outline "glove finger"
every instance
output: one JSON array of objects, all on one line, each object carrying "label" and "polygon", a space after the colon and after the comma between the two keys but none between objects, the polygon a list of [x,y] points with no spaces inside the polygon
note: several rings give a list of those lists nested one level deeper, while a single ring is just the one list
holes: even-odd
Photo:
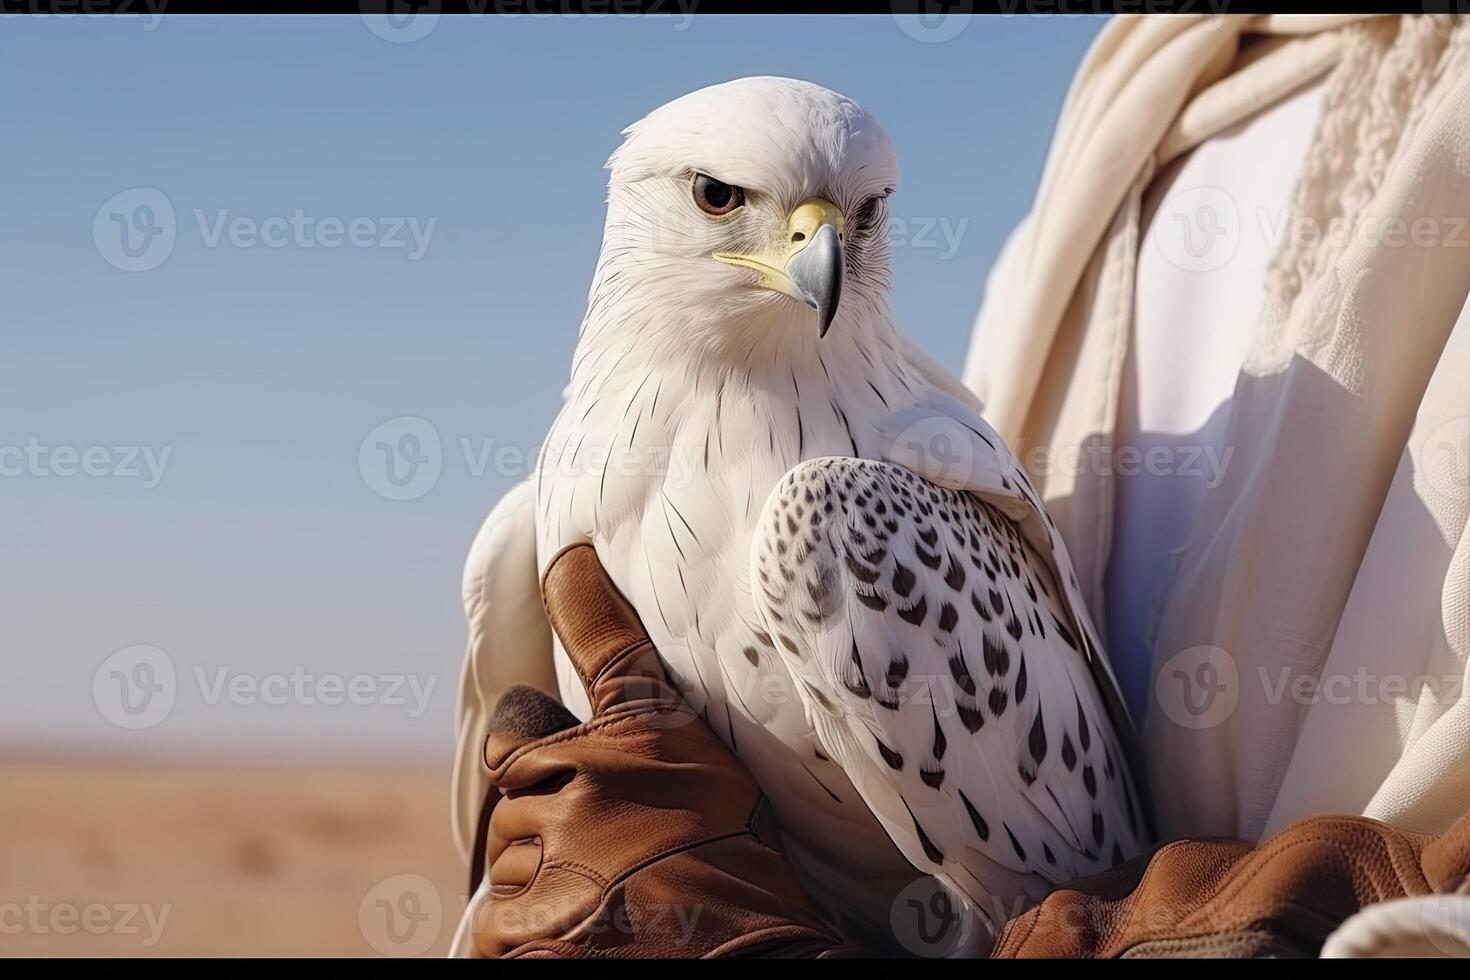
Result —
[{"label": "glove finger", "polygon": [[483,751],[483,760],[489,770],[489,782],[478,819],[470,871],[470,894],[474,893],[483,877],[487,859],[499,865],[501,859],[490,856],[499,853],[505,845],[491,848],[491,823],[505,819],[495,814],[500,810],[502,767],[506,759],[522,746],[576,726],[579,720],[559,702],[546,693],[528,685],[515,685],[506,691],[497,703],[488,723]]},{"label": "glove finger", "polygon": [[586,690],[595,713],[601,713],[618,704],[646,700],[678,704],[679,698],[670,685],[638,615],[608,577],[591,544],[576,544],[563,549],[551,560],[542,578],[542,595],[549,620]]},{"label": "glove finger", "polygon": [[538,810],[536,804],[541,801],[514,797],[502,799],[496,807],[491,819],[488,847],[491,869],[491,881],[498,892],[515,891],[530,884],[539,869],[545,845],[541,833],[546,826],[545,815]]},{"label": "glove finger", "polygon": [[519,891],[531,883],[539,869],[542,861],[543,845],[539,838],[527,838],[515,841],[505,846],[497,855],[492,864],[491,878],[495,891],[499,893]]},{"label": "glove finger", "polygon": [[483,848],[484,859],[488,862],[494,892],[500,895],[516,892],[531,884],[539,870],[547,844],[545,835],[567,821],[568,801],[561,797],[560,781],[553,778],[550,784],[541,784],[502,795],[497,788],[490,789],[495,798],[493,808],[489,814]]}]

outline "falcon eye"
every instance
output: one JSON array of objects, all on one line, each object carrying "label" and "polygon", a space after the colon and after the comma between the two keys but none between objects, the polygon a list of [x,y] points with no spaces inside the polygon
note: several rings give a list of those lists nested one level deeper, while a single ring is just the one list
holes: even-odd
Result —
[{"label": "falcon eye", "polygon": [[695,202],[702,211],[713,216],[722,216],[733,212],[745,203],[744,191],[738,187],[724,183],[707,175],[696,173],[693,179],[693,194]]},{"label": "falcon eye", "polygon": [[877,223],[886,195],[879,195],[867,198],[854,214],[852,223],[854,233],[861,234],[871,231]]}]

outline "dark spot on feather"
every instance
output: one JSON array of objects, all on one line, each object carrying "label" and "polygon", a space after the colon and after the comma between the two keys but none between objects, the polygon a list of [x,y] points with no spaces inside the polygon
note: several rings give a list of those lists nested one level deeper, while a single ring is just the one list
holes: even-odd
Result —
[{"label": "dark spot on feather", "polygon": [[892,580],[893,587],[896,593],[901,596],[908,596],[916,583],[916,578],[913,572],[905,566],[896,562],[894,568]]},{"label": "dark spot on feather", "polygon": [[974,696],[976,689],[975,683],[969,672],[962,655],[958,653],[950,658],[949,663],[953,678],[964,694],[970,697]]},{"label": "dark spot on feather", "polygon": [[1028,737],[1028,747],[1033,758],[1039,767],[1045,757],[1047,750],[1047,743],[1042,712],[1038,710]]},{"label": "dark spot on feather", "polygon": [[959,794],[977,834],[982,841],[989,841],[989,825],[961,790]]},{"label": "dark spot on feather", "polygon": [[942,604],[938,624],[940,629],[946,632],[952,632],[957,624],[958,616],[957,612],[952,604],[946,602]]},{"label": "dark spot on feather", "polygon": [[866,584],[872,584],[878,579],[880,572],[875,568],[871,568],[859,563],[855,557],[849,553],[844,558],[846,566],[854,577]]},{"label": "dark spot on feather", "polygon": [[966,574],[962,565],[950,554],[949,559],[949,565],[944,580],[946,585],[953,591],[957,593],[963,589],[966,581]]},{"label": "dark spot on feather", "polygon": [[[938,864],[943,862],[943,854],[932,842],[914,816],[910,808],[909,813],[922,847],[927,858],[932,862]],[[904,804],[907,810],[907,803]]]},{"label": "dark spot on feather", "polygon": [[1009,669],[1009,654],[1005,647],[1003,640],[992,636],[990,632],[982,632],[982,649],[983,661],[986,671],[995,678],[1005,675]]},{"label": "dark spot on feather", "polygon": [[855,596],[867,607],[876,611],[884,611],[887,607],[887,601],[875,593],[871,594],[858,591]]},{"label": "dark spot on feather", "polygon": [[1092,818],[1092,833],[1094,841],[1100,848],[1104,839],[1104,832],[1105,830],[1103,818],[1099,811],[1093,811]]},{"label": "dark spot on feather", "polygon": [[759,656],[757,651],[752,647],[748,646],[743,649],[743,654],[746,660],[753,666],[758,666],[759,662]]},{"label": "dark spot on feather", "polygon": [[1068,771],[1073,771],[1075,767],[1077,759],[1076,752],[1069,734],[1065,733],[1061,751],[1061,758]]},{"label": "dark spot on feather", "polygon": [[889,687],[897,687],[907,676],[909,669],[909,663],[906,657],[899,657],[890,661],[886,672],[885,679]]},{"label": "dark spot on feather", "polygon": [[1096,797],[1097,785],[1095,774],[1091,765],[1086,765],[1083,769],[1083,780],[1085,788],[1090,797]]},{"label": "dark spot on feather", "polygon": [[1008,825],[1003,822],[1006,831],[1015,852],[1020,860],[1026,861],[1026,854],[1024,849],[1019,841]]},{"label": "dark spot on feather", "polygon": [[992,715],[998,717],[1002,715],[1006,709],[1008,702],[1008,697],[1006,692],[1003,688],[997,687],[991,690],[988,699],[988,704]]},{"label": "dark spot on feather", "polygon": [[863,671],[863,666],[858,649],[854,642],[851,654],[851,663],[857,680],[844,679],[844,683],[848,690],[858,697],[865,699],[871,697],[871,692]]},{"label": "dark spot on feather", "polygon": [[[1023,655],[1019,659],[1018,675],[1014,683],[1014,695],[1017,705],[1025,699],[1028,684],[1027,675],[1026,662]],[[1041,715],[1038,712],[1038,721]]]},{"label": "dark spot on feather", "polygon": [[875,739],[880,755],[885,763],[892,769],[896,771],[901,771],[903,766],[903,760],[902,755],[890,748],[880,739]]},{"label": "dark spot on feather", "polygon": [[907,608],[901,608],[897,610],[899,617],[913,625],[918,626],[922,624],[927,614],[927,601],[926,597],[921,596],[916,604]]}]

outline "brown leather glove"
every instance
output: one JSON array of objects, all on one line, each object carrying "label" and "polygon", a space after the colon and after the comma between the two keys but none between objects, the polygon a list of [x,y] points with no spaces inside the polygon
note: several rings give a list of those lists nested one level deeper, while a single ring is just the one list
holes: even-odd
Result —
[{"label": "brown leather glove", "polygon": [[1184,840],[1168,843],[1109,872],[1075,881],[1051,893],[1040,905],[1007,923],[991,955],[998,957],[1195,957],[1316,956],[1331,931],[1364,906],[1390,899],[1454,891],[1463,887],[1470,869],[1470,816],[1468,812],[1442,837],[1402,832],[1368,818],[1320,815],[1293,823],[1258,846],[1237,840]]},{"label": "brown leather glove", "polygon": [[818,956],[844,952],[837,937],[820,923],[782,856],[769,809],[747,770],[676,695],[636,614],[606,576],[591,545],[579,545],[558,553],[545,572],[541,590],[549,618],[589,693],[595,715],[582,725],[549,695],[523,685],[506,693],[494,712],[485,751],[491,785],[476,851],[489,857],[489,887],[474,876],[473,948],[482,957],[597,957]]}]

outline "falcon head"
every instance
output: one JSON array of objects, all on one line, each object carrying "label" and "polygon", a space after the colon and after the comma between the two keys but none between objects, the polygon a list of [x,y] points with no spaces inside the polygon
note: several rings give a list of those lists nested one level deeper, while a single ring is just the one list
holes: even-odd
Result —
[{"label": "falcon head", "polygon": [[602,261],[603,275],[615,268],[620,289],[635,290],[643,309],[655,304],[679,311],[682,328],[726,337],[801,333],[803,347],[875,309],[885,309],[890,267],[885,199],[899,186],[899,172],[893,144],[876,121],[852,100],[815,84],[788,78],[754,76],[701,89],[662,106],[624,131],[625,141],[608,162],[611,175]]}]

